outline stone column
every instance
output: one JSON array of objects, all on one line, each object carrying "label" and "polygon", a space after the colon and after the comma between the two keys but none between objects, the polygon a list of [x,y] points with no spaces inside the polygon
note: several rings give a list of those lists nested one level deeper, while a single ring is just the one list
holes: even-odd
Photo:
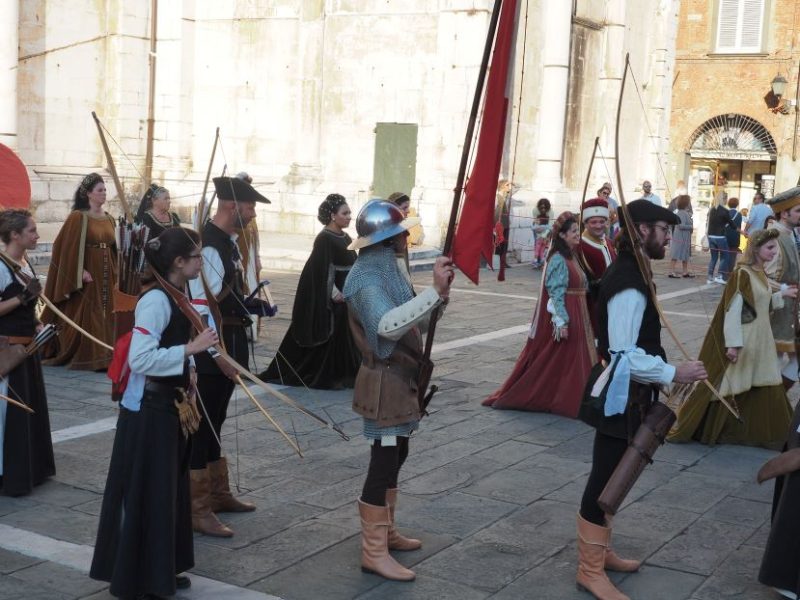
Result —
[{"label": "stone column", "polygon": [[543,61],[537,154],[536,179],[533,186],[535,190],[554,192],[563,188],[562,170],[563,148],[569,76],[569,58],[571,30],[571,2],[562,1],[554,2],[549,1],[542,4],[542,28],[545,38],[541,40]]},{"label": "stone column", "polygon": [[19,28],[19,0],[7,0],[0,3],[0,21],[3,25],[3,35],[0,35],[0,91],[0,142],[15,151],[17,150],[17,95]]},{"label": "stone column", "polygon": [[[601,139],[601,146],[606,153],[605,162],[613,178],[614,197],[619,198],[615,176],[615,161],[619,158],[615,156],[614,135],[616,127],[616,111],[624,65],[625,20],[626,16],[626,0],[610,0],[607,5],[605,32],[605,47],[603,68],[600,75],[602,106],[598,106],[599,111],[604,109],[604,124]],[[630,97],[626,89],[626,99]]]}]

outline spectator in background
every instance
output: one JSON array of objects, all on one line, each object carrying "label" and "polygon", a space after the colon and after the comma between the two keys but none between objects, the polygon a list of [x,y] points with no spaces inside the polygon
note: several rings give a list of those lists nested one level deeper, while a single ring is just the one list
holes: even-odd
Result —
[{"label": "spectator in background", "polygon": [[[730,214],[725,205],[725,194],[718,194],[714,208],[710,209],[708,214],[707,235],[711,256],[708,269],[707,283],[726,283],[729,271],[726,270],[728,265],[727,259],[728,247],[726,235],[726,226],[732,226]],[[719,261],[719,273],[715,277],[714,272]]]},{"label": "spectator in background", "polygon": [[744,231],[746,235],[751,236],[758,230],[766,228],[765,221],[769,216],[773,215],[772,208],[764,202],[764,195],[760,192],[756,192],[753,198],[753,204],[749,212],[747,224]]},{"label": "spectator in background", "polygon": [[[689,210],[691,206],[690,196],[686,195],[682,195],[677,198],[675,213],[680,220],[680,224],[674,226],[670,246],[671,267],[669,277],[674,278],[684,277],[685,278],[691,278],[695,275],[689,271],[688,266],[691,254],[691,242],[693,227],[693,221],[692,214]],[[681,261],[682,265],[682,272],[678,273],[676,270],[677,261]]]},{"label": "spectator in background", "polygon": [[661,198],[656,194],[652,192],[652,186],[650,180],[646,180],[642,182],[642,187],[643,193],[642,198],[645,199],[658,206],[663,206],[663,202]]},{"label": "spectator in background", "polygon": [[728,207],[731,220],[731,225],[725,227],[725,234],[729,250],[725,255],[727,260],[724,271],[728,273],[732,272],[740,252],[740,246],[743,223],[743,215],[738,211],[739,199],[731,196],[728,201]]},{"label": "spectator in background", "polygon": [[619,230],[618,215],[619,204],[617,200],[611,196],[612,188],[611,183],[607,182],[597,191],[598,197],[607,201],[609,206],[609,212],[610,216],[609,221],[609,239],[613,240]]}]

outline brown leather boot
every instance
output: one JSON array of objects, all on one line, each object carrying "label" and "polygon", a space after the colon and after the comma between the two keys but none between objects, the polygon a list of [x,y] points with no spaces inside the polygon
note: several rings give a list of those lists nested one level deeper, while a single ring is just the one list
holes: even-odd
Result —
[{"label": "brown leather boot", "polygon": [[398,532],[395,526],[395,511],[398,491],[397,487],[386,490],[386,503],[389,509],[389,513],[391,521],[388,533],[388,550],[411,551],[419,549],[423,546],[420,540],[403,536]]},{"label": "brown leather boot", "polygon": [[233,496],[230,490],[228,469],[226,459],[223,457],[215,461],[208,463],[208,468],[210,479],[210,491],[211,489],[210,502],[211,510],[216,513],[221,512],[250,512],[255,510],[256,506],[251,503],[242,501]]},{"label": "brown leather boot", "polygon": [[599,600],[630,600],[628,596],[624,595],[614,586],[605,573],[604,566],[611,530],[592,523],[583,519],[579,513],[577,517],[578,545],[578,565],[576,581],[578,589],[587,591]]},{"label": "brown leather boot", "polygon": [[391,522],[388,506],[376,506],[364,503],[359,498],[358,505],[362,527],[362,544],[361,567],[363,572],[374,573],[391,580],[404,581],[411,581],[415,579],[414,572],[402,566],[388,553],[388,533]]},{"label": "brown leather boot", "polygon": [[216,516],[211,510],[210,501],[210,481],[208,469],[190,469],[190,483],[192,518],[192,526],[194,531],[214,537],[233,537],[233,531],[220,522]]},{"label": "brown leather boot", "polygon": [[[609,548],[607,546],[604,564],[605,569],[610,571],[630,573],[638,571],[642,562],[631,559],[624,559],[619,557],[610,546],[611,533],[609,533]],[[613,532],[612,521],[612,517],[606,514],[606,527]]]}]

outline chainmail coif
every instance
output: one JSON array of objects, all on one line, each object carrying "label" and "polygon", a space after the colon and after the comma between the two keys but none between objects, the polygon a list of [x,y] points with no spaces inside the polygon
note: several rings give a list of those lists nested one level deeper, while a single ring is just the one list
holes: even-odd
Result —
[{"label": "chainmail coif", "polygon": [[349,308],[363,326],[368,344],[376,356],[382,359],[388,358],[395,349],[397,342],[378,336],[378,326],[382,317],[391,310],[413,299],[413,292],[408,282],[400,271],[394,249],[381,244],[377,244],[363,248],[348,275],[342,292]]}]

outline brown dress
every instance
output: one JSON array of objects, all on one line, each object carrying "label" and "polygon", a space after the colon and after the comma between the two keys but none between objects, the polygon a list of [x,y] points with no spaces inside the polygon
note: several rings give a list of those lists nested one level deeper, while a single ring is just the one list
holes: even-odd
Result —
[{"label": "brown dress", "polygon": [[[117,256],[115,241],[115,225],[112,216],[93,217],[84,211],[75,211],[70,214],[55,241],[44,294],[67,316],[91,334],[109,345],[113,345],[113,290],[116,284]],[[87,370],[103,370],[108,367],[111,357],[111,352],[87,338],[72,327],[63,323],[50,309],[45,309],[41,322],[60,324],[62,328],[59,336],[45,351],[46,365],[68,365],[70,369]],[[91,274],[93,282],[83,284],[82,277],[84,268]]]}]

